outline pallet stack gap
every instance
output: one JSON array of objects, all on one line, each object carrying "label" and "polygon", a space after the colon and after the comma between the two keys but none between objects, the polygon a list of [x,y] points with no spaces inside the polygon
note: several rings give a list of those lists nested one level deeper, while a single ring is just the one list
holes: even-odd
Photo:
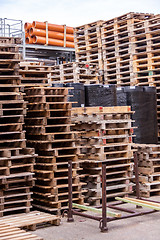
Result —
[{"label": "pallet stack gap", "polygon": [[133,121],[130,118],[132,112],[129,107],[87,107],[85,108],[74,108],[72,111],[72,122],[76,125],[72,127],[74,131],[79,131],[79,140],[78,144],[80,151],[79,159],[83,170],[80,172],[80,176],[86,184],[85,189],[86,190],[85,197],[85,201],[91,205],[99,205],[101,202],[101,177],[102,175],[99,161],[106,160],[108,161],[106,170],[107,186],[107,200],[112,202],[115,196],[124,196],[132,193],[132,185],[131,180],[133,176],[133,153],[131,149],[131,145],[133,128],[131,127]]},{"label": "pallet stack gap", "polygon": [[23,129],[24,123],[24,117],[26,114],[26,110],[27,108],[26,103],[23,99],[23,95],[21,92],[21,80],[19,74],[19,69],[18,65],[20,61],[20,55],[18,49],[16,45],[17,40],[13,38],[7,38],[1,37],[0,40],[0,187],[1,185],[0,194],[0,216],[16,213],[24,212],[26,213],[30,211],[32,199],[31,195],[32,195],[31,189],[34,184],[34,176],[33,169],[35,162],[35,154],[34,149],[26,147],[26,143],[25,132]]},{"label": "pallet stack gap", "polygon": [[72,125],[71,120],[71,111],[72,103],[67,102],[68,89],[52,87],[33,87],[24,89],[26,94],[25,98],[28,102],[27,106],[28,108],[27,115],[25,119],[25,128],[27,132],[27,142],[29,146],[33,146],[38,156],[36,159],[35,171],[36,181],[35,186],[33,190],[34,194],[33,196],[34,200],[33,207],[55,213],[59,215],[61,210],[68,208],[68,160],[73,160],[73,201],[79,203],[83,203],[82,186],[78,174],[78,170],[80,170],[78,159],[78,151],[75,144],[76,133],[70,130]]}]

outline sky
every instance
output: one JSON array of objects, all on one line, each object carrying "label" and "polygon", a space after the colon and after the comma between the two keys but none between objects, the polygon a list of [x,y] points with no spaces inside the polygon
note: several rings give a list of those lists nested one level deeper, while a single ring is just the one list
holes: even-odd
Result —
[{"label": "sky", "polygon": [[40,21],[47,21],[54,24],[64,24],[74,27],[93,22],[99,20],[108,20],[112,18],[117,17],[126,13],[131,12],[135,12],[152,13],[156,14],[160,13],[160,0],[33,0],[0,0],[0,18],[10,18],[19,20],[23,20],[23,23],[27,22]]}]

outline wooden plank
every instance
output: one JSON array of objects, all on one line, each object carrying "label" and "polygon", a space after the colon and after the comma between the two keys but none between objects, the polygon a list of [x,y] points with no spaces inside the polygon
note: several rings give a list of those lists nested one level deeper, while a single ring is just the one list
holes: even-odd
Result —
[{"label": "wooden plank", "polygon": [[10,226],[8,224],[2,223],[4,224],[0,224],[0,239],[3,240],[23,240],[21,239],[26,240],[43,240],[43,238],[39,237],[36,235],[34,235],[30,233],[20,229],[16,227]]},{"label": "wooden plank", "polygon": [[152,209],[159,211],[160,211],[160,205],[158,206],[154,206],[148,202],[146,200],[146,203],[141,202],[134,200],[130,198],[129,199],[125,198],[116,197],[115,199],[119,201],[120,201],[133,204],[144,207]]},{"label": "wooden plank", "polygon": [[[98,213],[102,214],[102,209],[99,209],[87,206],[74,203],[72,203],[72,205],[73,207],[88,211],[95,212],[93,213]],[[110,216],[118,218],[122,216],[121,215],[120,213],[111,212],[111,211],[107,209],[107,216]]]},{"label": "wooden plank", "polygon": [[133,201],[142,203],[151,205],[156,207],[160,207],[160,204],[158,203],[150,202],[146,200],[136,199],[125,197],[126,199],[131,200]]}]

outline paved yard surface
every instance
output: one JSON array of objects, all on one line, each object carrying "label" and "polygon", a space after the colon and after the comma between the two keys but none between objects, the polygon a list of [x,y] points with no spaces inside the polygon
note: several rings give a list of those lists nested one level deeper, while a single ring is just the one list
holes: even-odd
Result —
[{"label": "paved yard surface", "polygon": [[[109,229],[107,233],[101,233],[99,227],[99,223],[96,221],[83,218],[78,216],[74,216],[75,221],[72,223],[68,223],[66,218],[63,218],[60,226],[53,226],[45,228],[41,228],[34,232],[38,235],[42,237],[46,240],[108,240],[160,240],[160,211],[152,214],[132,218],[108,223],[108,229]],[[160,197],[155,197],[152,199],[160,201]],[[134,207],[128,204],[129,209]]]}]

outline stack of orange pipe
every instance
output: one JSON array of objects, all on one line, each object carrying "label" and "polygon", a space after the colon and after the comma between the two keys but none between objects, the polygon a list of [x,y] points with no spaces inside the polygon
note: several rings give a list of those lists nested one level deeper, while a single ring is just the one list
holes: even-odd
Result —
[{"label": "stack of orange pipe", "polygon": [[46,23],[44,22],[33,21],[32,23],[25,23],[24,27],[25,31],[25,38],[26,44],[36,44],[57,46],[64,47],[74,48],[74,41],[73,28],[71,27],[60,25],[52,24],[48,23],[48,43],[47,45],[46,30]]}]

